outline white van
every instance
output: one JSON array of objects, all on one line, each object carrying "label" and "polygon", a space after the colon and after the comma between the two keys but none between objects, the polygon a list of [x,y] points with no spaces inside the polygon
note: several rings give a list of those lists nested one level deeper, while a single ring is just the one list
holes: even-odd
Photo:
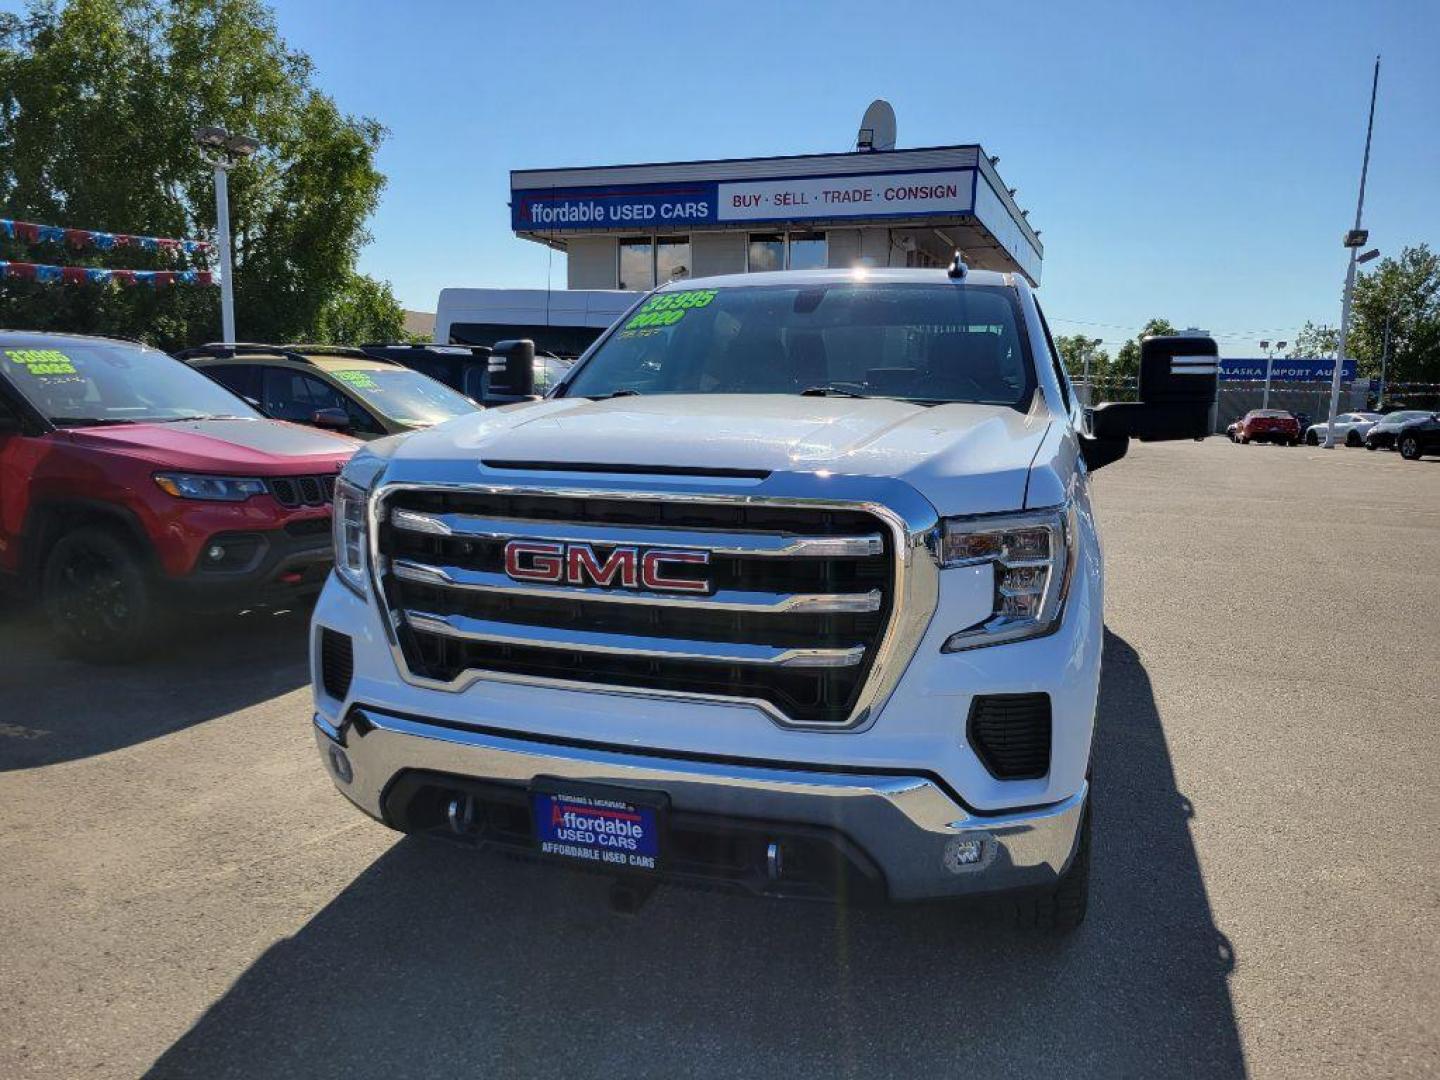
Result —
[{"label": "white van", "polygon": [[640,298],[642,293],[618,290],[560,290],[481,288],[443,288],[437,307],[434,342],[445,344],[491,345],[500,340],[527,338],[534,341],[538,353],[549,353],[569,359],[578,356],[609,326]]}]

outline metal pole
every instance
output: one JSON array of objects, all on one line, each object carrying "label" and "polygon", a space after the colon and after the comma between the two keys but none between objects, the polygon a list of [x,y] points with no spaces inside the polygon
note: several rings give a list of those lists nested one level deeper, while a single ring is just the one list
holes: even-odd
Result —
[{"label": "metal pole", "polygon": [[1382,405],[1384,398],[1390,339],[1392,315],[1387,314],[1382,352],[1382,362],[1379,385],[1376,402],[1377,409]]},{"label": "metal pole", "polygon": [[217,239],[221,272],[222,341],[227,342],[236,342],[230,224],[228,197],[228,178],[226,166],[218,164],[214,168],[217,222]]},{"label": "metal pole", "polygon": [[1267,354],[1266,373],[1262,405],[1262,409],[1268,409],[1271,386],[1271,380],[1273,360],[1273,350],[1267,348]]},{"label": "metal pole", "polygon": [[1091,347],[1087,342],[1082,349],[1085,392],[1085,403],[1087,406],[1093,404],[1093,394],[1091,388],[1090,374],[1091,356]]},{"label": "metal pole", "polygon": [[[1326,436],[1323,446],[1328,449],[1333,448],[1335,444],[1334,424],[1338,409],[1343,364],[1347,353],[1349,322],[1358,248],[1351,246],[1342,306],[1342,319],[1333,373]],[[1380,58],[1377,54],[1374,71],[1366,139],[1354,229],[1361,229],[1363,207],[1371,145],[1380,66]]]}]

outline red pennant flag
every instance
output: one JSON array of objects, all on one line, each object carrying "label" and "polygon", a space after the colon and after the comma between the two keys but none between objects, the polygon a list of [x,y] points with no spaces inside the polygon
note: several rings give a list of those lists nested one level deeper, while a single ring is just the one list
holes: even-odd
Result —
[{"label": "red pennant flag", "polygon": [[80,267],[64,266],[61,271],[62,282],[68,284],[83,284],[87,282],[86,268]]},{"label": "red pennant flag", "polygon": [[8,267],[8,275],[12,278],[23,280],[35,280],[36,274],[36,265],[31,263],[11,262]]},{"label": "red pennant flag", "polygon": [[174,284],[176,276],[174,272],[168,271],[158,271],[154,273],[153,282],[154,286],[170,286]]}]

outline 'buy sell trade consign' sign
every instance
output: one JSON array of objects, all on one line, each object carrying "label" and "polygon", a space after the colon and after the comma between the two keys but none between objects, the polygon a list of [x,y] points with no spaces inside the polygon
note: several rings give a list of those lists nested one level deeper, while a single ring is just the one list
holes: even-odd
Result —
[{"label": "'buy sell trade consign' sign", "polygon": [[972,208],[973,170],[947,170],[929,172],[753,181],[718,184],[718,220],[791,220],[809,218],[913,216],[942,213],[969,212]]}]

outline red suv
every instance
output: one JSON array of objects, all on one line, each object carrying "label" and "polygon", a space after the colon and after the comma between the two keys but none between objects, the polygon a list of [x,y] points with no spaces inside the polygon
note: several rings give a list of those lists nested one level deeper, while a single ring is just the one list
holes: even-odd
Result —
[{"label": "red suv", "polygon": [[1280,410],[1251,410],[1237,423],[1236,438],[1241,443],[1268,441],[1293,446],[1298,445],[1301,433],[1299,422],[1291,413]]},{"label": "red suv", "polygon": [[144,651],[178,609],[236,609],[296,598],[319,590],[331,562],[330,505],[335,475],[359,444],[346,437],[264,418],[233,393],[162,352],[141,345],[100,338],[0,331],[0,578],[37,594],[63,646],[92,661],[126,660]]}]

